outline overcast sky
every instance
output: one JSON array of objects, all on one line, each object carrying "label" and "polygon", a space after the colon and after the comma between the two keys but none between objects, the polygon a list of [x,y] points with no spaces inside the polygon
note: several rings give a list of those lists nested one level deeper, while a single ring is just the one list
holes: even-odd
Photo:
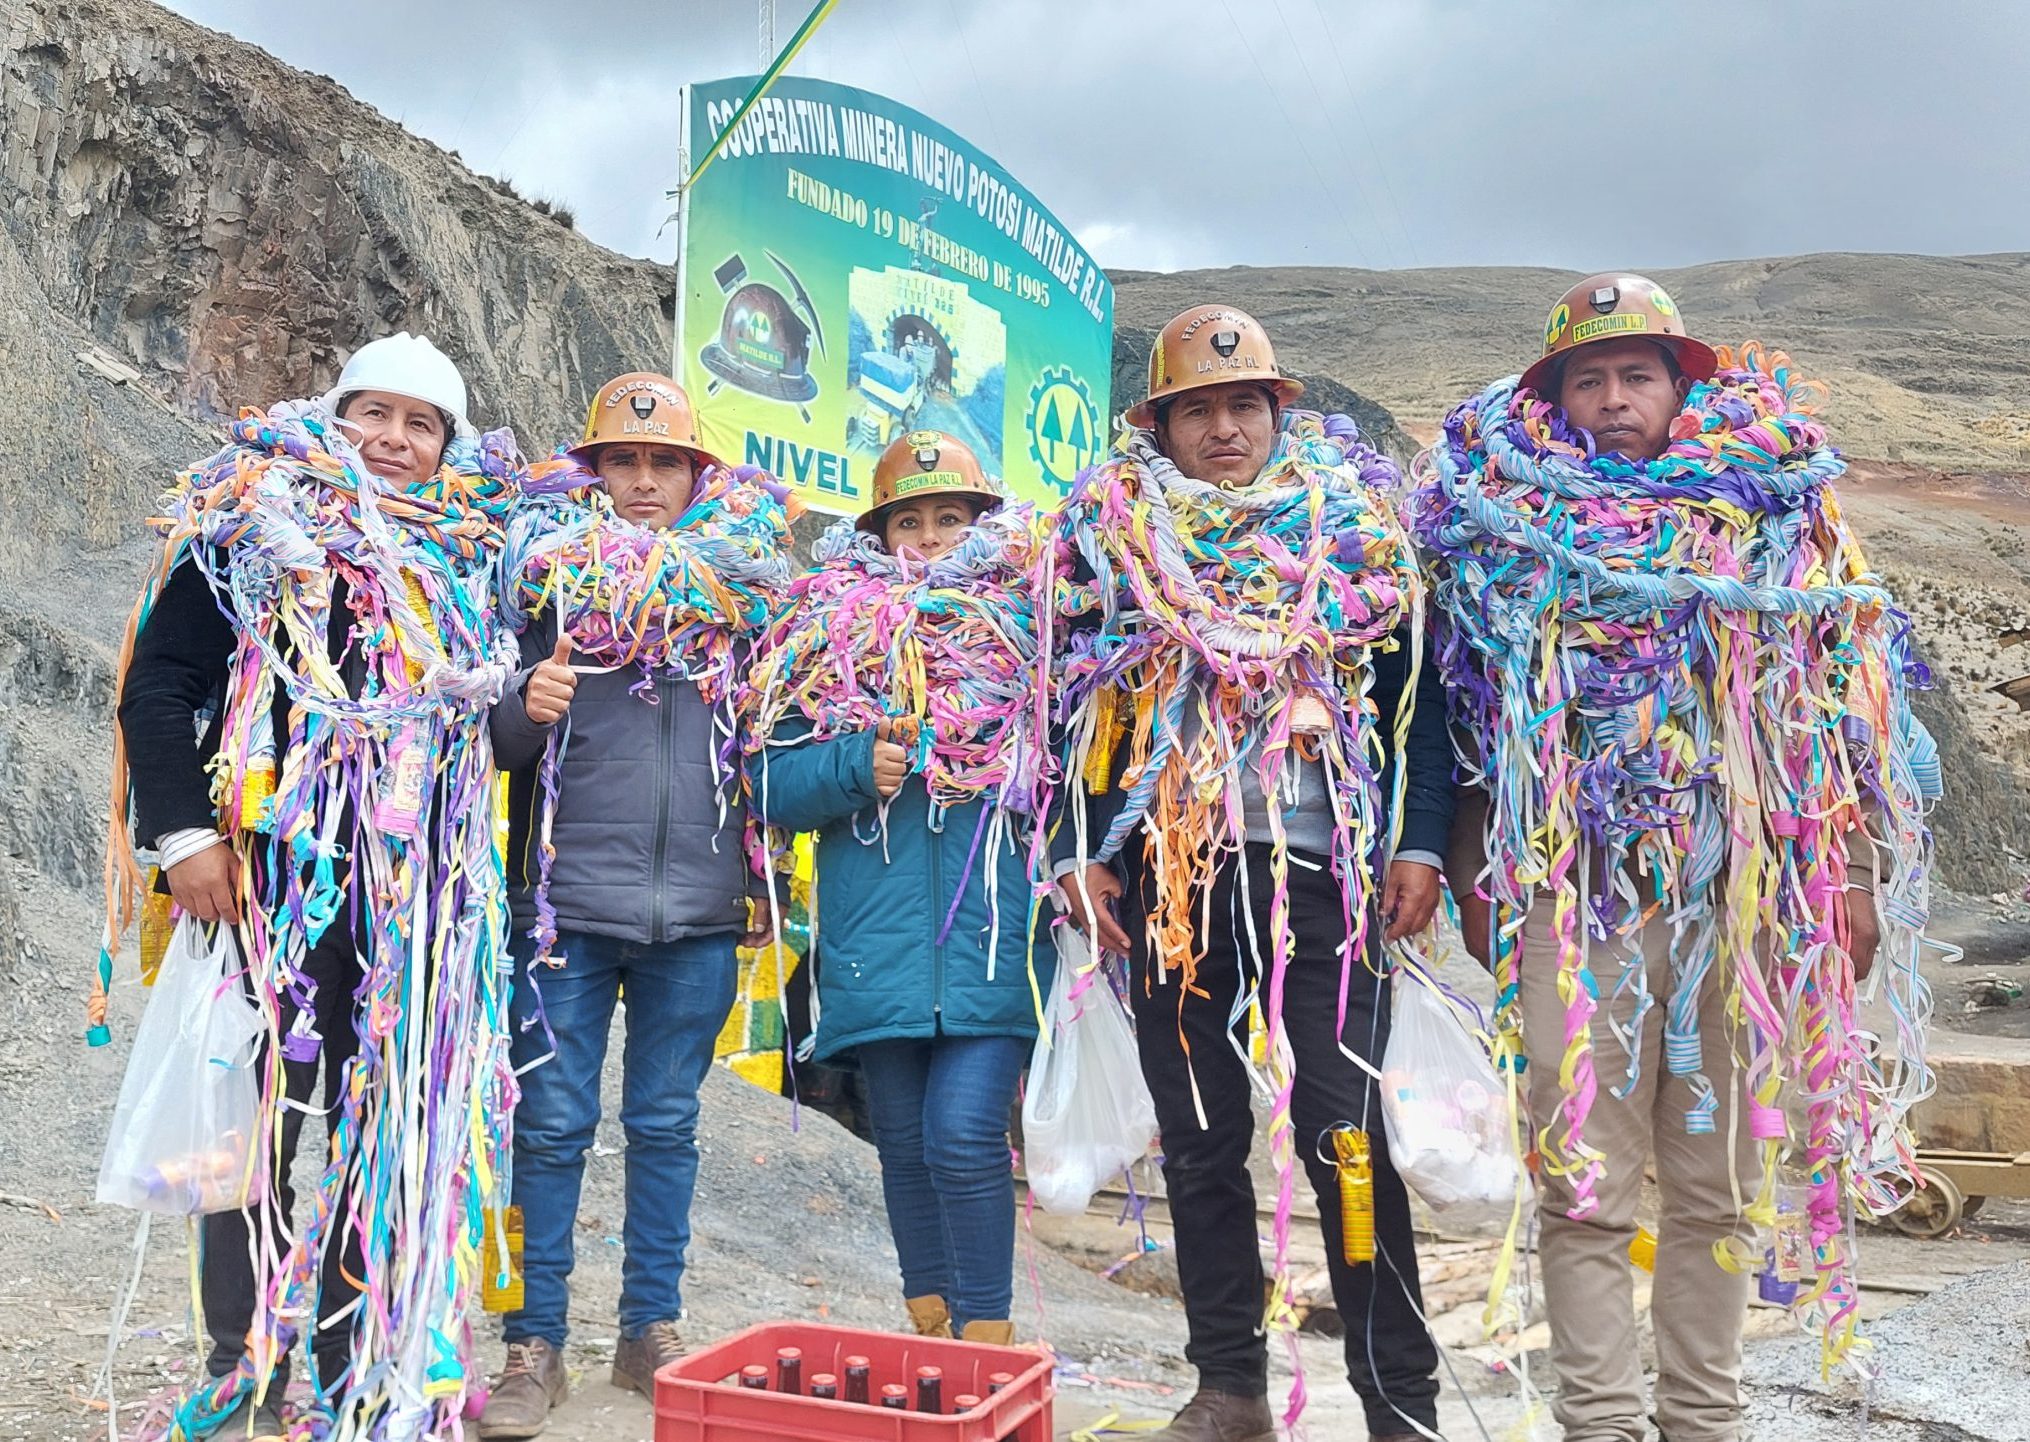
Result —
[{"label": "overcast sky", "polygon": [[[842,0],[795,71],[884,93],[929,114],[1000,160],[1108,266],[1165,269],[1236,264],[1657,266],[1828,249],[1965,253],[2030,249],[2030,92],[2019,71],[2030,46],[2030,6],[2009,0],[1760,0],[993,0]],[[571,0],[171,0],[172,8],[317,72],[525,193],[568,202],[585,234],[626,253],[669,259],[663,191],[674,181],[678,86],[757,68],[757,6],[747,0]],[[809,0],[780,0],[778,38],[793,32]]]}]

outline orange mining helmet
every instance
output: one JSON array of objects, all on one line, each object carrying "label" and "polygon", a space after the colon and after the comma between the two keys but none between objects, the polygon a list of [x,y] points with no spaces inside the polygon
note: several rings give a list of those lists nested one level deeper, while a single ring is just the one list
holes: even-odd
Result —
[{"label": "orange mining helmet", "polygon": [[720,460],[697,440],[696,419],[690,400],[674,380],[660,374],[639,372],[621,375],[604,384],[593,398],[582,437],[567,453],[582,464],[595,468],[598,447],[615,443],[670,446],[689,452],[699,467],[722,465]]},{"label": "orange mining helmet", "polygon": [[859,530],[878,535],[882,511],[897,501],[938,494],[958,494],[980,498],[983,513],[998,506],[1004,498],[998,484],[986,474],[972,449],[954,438],[936,430],[916,430],[899,438],[884,451],[873,472],[869,504],[856,523]]},{"label": "orange mining helmet", "polygon": [[1159,404],[1190,389],[1233,382],[1256,382],[1273,392],[1279,405],[1288,406],[1304,393],[1302,383],[1279,373],[1267,332],[1253,317],[1235,308],[1211,304],[1196,306],[1177,315],[1162,328],[1150,353],[1148,395],[1124,414],[1129,425],[1146,429],[1154,425]]},{"label": "orange mining helmet", "polygon": [[1688,336],[1683,319],[1670,295],[1654,282],[1640,275],[1612,272],[1592,276],[1571,287],[1552,309],[1546,323],[1542,355],[1522,374],[1520,386],[1542,393],[1558,369],[1561,357],[1579,346],[1603,340],[1650,339],[1672,350],[1682,374],[1694,381],[1708,380],[1719,367],[1714,349]]}]

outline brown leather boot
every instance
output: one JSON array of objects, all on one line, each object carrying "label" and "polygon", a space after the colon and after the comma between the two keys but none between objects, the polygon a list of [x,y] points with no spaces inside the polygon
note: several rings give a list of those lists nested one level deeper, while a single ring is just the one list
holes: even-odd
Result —
[{"label": "brown leather boot", "polygon": [[906,1298],[906,1305],[912,1325],[918,1336],[949,1338],[953,1336],[950,1315],[944,1297],[936,1295]]},{"label": "brown leather boot", "polygon": [[1014,1343],[1014,1327],[1012,1321],[976,1319],[964,1324],[961,1335],[963,1340],[1006,1346]]},{"label": "brown leather boot", "polygon": [[654,1375],[665,1365],[686,1355],[676,1323],[666,1320],[649,1324],[637,1337],[621,1339],[615,1353],[610,1379],[614,1386],[654,1398]]},{"label": "brown leather boot", "polygon": [[1173,1419],[1168,1427],[1152,1435],[1178,1442],[1277,1442],[1275,1425],[1266,1396],[1242,1396],[1201,1387],[1190,1401]]},{"label": "brown leather boot", "polygon": [[546,1424],[548,1411],[567,1396],[568,1383],[560,1351],[547,1340],[533,1339],[507,1345],[507,1364],[495,1380],[478,1423],[478,1436],[491,1442],[501,1439],[526,1439],[538,1435]]}]

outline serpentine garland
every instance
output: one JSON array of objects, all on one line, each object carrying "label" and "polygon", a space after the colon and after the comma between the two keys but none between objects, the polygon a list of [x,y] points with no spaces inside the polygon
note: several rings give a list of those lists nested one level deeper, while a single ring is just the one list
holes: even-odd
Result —
[{"label": "serpentine garland", "polygon": [[[1526,964],[1555,965],[1565,1007],[1561,1125],[1538,1140],[1545,1166],[1572,1179],[1575,1217],[1591,1211],[1603,1159],[1583,1129],[1605,1069],[1588,1029],[1604,989],[1652,1006],[1638,958],[1620,978],[1593,975],[1586,940],[1631,936],[1650,923],[1670,926],[1672,975],[1663,1062],[1700,1097],[1685,1125],[1710,1132],[1721,1105],[1705,1069],[1728,1046],[1743,1058],[1747,1120],[1767,1165],[1749,1217],[1773,1225],[1780,1158],[1803,1170],[1816,1277],[1797,1302],[1820,1316],[1829,1363],[1852,1348],[1857,1297],[1844,1201],[1885,1213],[1910,1193],[1915,1167],[1905,1115],[1931,1086],[1922,1051],[1930,997],[1917,965],[1929,905],[1930,845],[1908,696],[1929,677],[1911,650],[1910,624],[1866,566],[1829,485],[1845,468],[1810,411],[1818,388],[1795,375],[1786,356],[1750,344],[1690,393],[1663,457],[1646,463],[1603,454],[1549,402],[1504,380],[1456,409],[1420,465],[1411,526],[1435,563],[1436,655],[1451,695],[1462,770],[1491,796],[1486,840],[1505,1051],[1518,1051],[1519,934],[1532,905],[1550,904],[1559,951]],[[1862,1029],[1844,899],[1852,868],[1871,875],[1886,861],[1876,895],[1883,936],[1875,976],[1896,1020],[1893,1048]],[[1697,999],[1708,981],[1725,986],[1743,1021],[1736,1037],[1700,1037]],[[1608,1084],[1632,1087],[1639,1059],[1630,1026]]]},{"label": "serpentine garland", "polygon": [[980,518],[952,550],[929,561],[896,555],[850,520],[837,521],[817,542],[814,566],[792,582],[786,606],[761,643],[748,687],[755,718],[749,747],[759,753],[793,712],[811,724],[797,739],[829,740],[895,722],[890,738],[913,751],[910,770],[922,776],[935,809],[986,800],[973,854],[984,841],[991,915],[987,975],[992,981],[999,958],[998,860],[1010,814],[1024,811],[1038,790],[1048,758],[1028,724],[1027,707],[1035,686],[1036,624],[1027,571],[1034,555],[1036,524],[1031,508],[1017,505]]},{"label": "serpentine garland", "polygon": [[[653,699],[655,677],[669,674],[694,682],[717,718],[722,811],[729,803],[728,789],[744,790],[739,759],[749,730],[747,696],[741,685],[751,646],[773,616],[789,578],[789,524],[801,506],[787,489],[760,468],[713,466],[700,476],[688,506],[667,529],[646,529],[614,513],[594,472],[563,453],[530,469],[526,484],[529,497],[510,525],[501,567],[501,615],[517,634],[554,605],[575,650],[605,669],[637,668],[642,678],[635,689]],[[569,721],[552,731],[540,771],[542,805],[538,828],[536,962],[553,965],[557,931],[549,890],[555,855],[552,834]],[[750,818],[746,844],[751,864],[768,865],[759,829]]]},{"label": "serpentine garland", "polygon": [[821,740],[871,729],[885,719],[915,723],[913,770],[923,775],[934,805],[948,807],[987,797],[1020,806],[1035,790],[1043,755],[1026,723],[1034,682],[1036,623],[1027,574],[1035,549],[1035,521],[1029,508],[1020,505],[983,517],[952,550],[928,562],[890,554],[878,539],[841,519],[817,541],[814,567],[792,582],[784,609],[766,632],[749,682],[757,717],[751,746],[756,750],[793,710],[812,723],[811,737]]},{"label": "serpentine garland", "polygon": [[[372,472],[321,402],[293,402],[241,415],[224,450],[182,474],[153,524],[166,543],[135,626],[175,564],[198,565],[237,631],[212,795],[241,866],[241,940],[251,992],[268,1025],[262,1119],[249,1195],[274,1187],[285,1061],[314,1059],[321,1051],[304,954],[344,912],[365,970],[353,1015],[359,1051],[342,1069],[328,1155],[307,1216],[293,1235],[264,1220],[252,1240],[258,1294],[248,1353],[237,1369],[180,1399],[167,1425],[172,1440],[205,1435],[245,1396],[260,1393],[316,1314],[319,1268],[326,1250],[357,1243],[363,1296],[348,1321],[350,1365],[300,1423],[307,1435],[388,1438],[455,1436],[471,1375],[466,1315],[478,1283],[483,1210],[494,1190],[512,1096],[502,938],[504,880],[494,838],[487,709],[514,668],[513,646],[491,620],[492,569],[521,464],[508,431],[452,444],[442,471],[421,486],[403,490]],[[354,694],[331,659],[334,628],[363,678]],[[113,876],[129,874],[118,779]],[[288,735],[274,736],[270,701],[279,685],[291,703]],[[351,1200],[343,1236],[336,1227],[341,1196]]]},{"label": "serpentine garland", "polygon": [[[1229,488],[1185,478],[1145,431],[1077,481],[1036,568],[1036,595],[1048,599],[1042,653],[1057,697],[1053,718],[1068,740],[1066,817],[1085,860],[1111,860],[1143,821],[1155,890],[1149,925],[1155,955],[1182,972],[1181,1007],[1197,970],[1193,917],[1217,871],[1252,840],[1271,844],[1274,883],[1266,965],[1260,955],[1240,1005],[1258,1001],[1266,1022],[1272,1146],[1280,1181],[1274,1228],[1276,1276],[1267,1322],[1295,1339],[1287,1253],[1296,1168],[1291,1108],[1294,1068],[1281,1010],[1292,950],[1288,892],[1289,857],[1278,804],[1268,806],[1270,835],[1245,835],[1242,774],[1251,767],[1265,798],[1293,797],[1304,760],[1322,761],[1336,826],[1334,869],[1343,893],[1349,945],[1339,995],[1342,1032],[1354,965],[1369,955],[1371,868],[1386,840],[1378,766],[1385,720],[1401,739],[1409,717],[1377,718],[1370,699],[1373,648],[1395,646],[1399,627],[1420,631],[1421,581],[1416,559],[1390,501],[1400,471],[1363,441],[1350,418],[1289,411],[1267,467],[1251,484]],[[1082,792],[1104,792],[1120,744],[1128,745],[1122,812],[1094,847]],[[1301,1370],[1289,1416],[1304,1405]]]}]

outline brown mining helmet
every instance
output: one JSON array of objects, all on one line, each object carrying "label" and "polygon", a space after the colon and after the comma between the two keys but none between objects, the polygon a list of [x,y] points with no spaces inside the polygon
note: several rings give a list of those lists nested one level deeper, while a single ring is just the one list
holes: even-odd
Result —
[{"label": "brown mining helmet", "polygon": [[883,453],[875,467],[870,488],[870,503],[855,525],[862,531],[877,535],[881,528],[881,513],[892,504],[922,496],[952,494],[974,497],[981,501],[981,514],[998,506],[1004,498],[999,486],[984,470],[971,448],[949,435],[933,430],[916,430],[897,439]]},{"label": "brown mining helmet", "polygon": [[598,447],[616,443],[666,446],[688,451],[699,469],[723,463],[698,442],[695,413],[688,397],[672,378],[658,374],[638,372],[621,375],[604,384],[593,398],[582,437],[567,453],[574,459],[596,470]]},{"label": "brown mining helmet", "polygon": [[1129,425],[1145,429],[1154,426],[1158,405],[1186,391],[1206,386],[1239,382],[1259,383],[1272,392],[1280,406],[1287,406],[1303,394],[1303,383],[1280,374],[1266,330],[1252,317],[1233,307],[1208,304],[1190,308],[1170,320],[1160,331],[1149,357],[1148,396],[1127,410],[1125,418]]},{"label": "brown mining helmet", "polygon": [[1719,367],[1714,349],[1688,336],[1683,318],[1669,294],[1653,281],[1638,275],[1612,272],[1591,276],[1569,289],[1552,309],[1546,323],[1542,355],[1522,374],[1520,386],[1543,394],[1561,365],[1561,358],[1579,346],[1605,340],[1646,339],[1660,343],[1673,353],[1682,375],[1695,382],[1709,379]]}]

